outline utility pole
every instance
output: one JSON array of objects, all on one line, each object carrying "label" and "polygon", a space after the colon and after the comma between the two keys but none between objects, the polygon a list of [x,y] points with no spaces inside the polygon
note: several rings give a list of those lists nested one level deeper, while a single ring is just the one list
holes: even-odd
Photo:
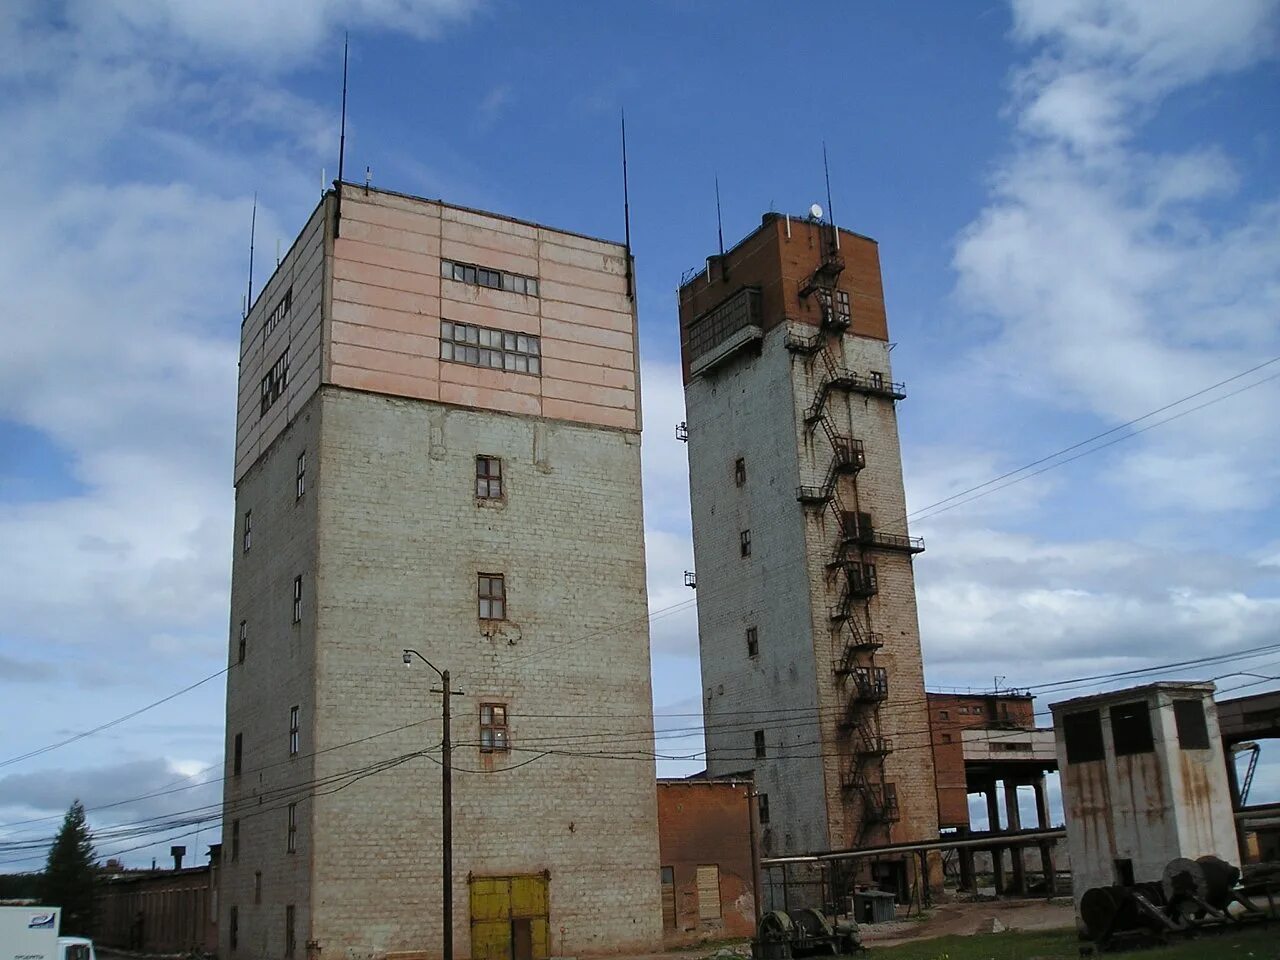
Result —
[{"label": "utility pole", "polygon": [[[443,960],[453,960],[453,897],[452,884],[453,868],[452,845],[452,789],[451,696],[456,693],[452,690],[449,670],[441,671],[416,650],[405,648],[402,655],[402,662],[408,667],[415,656],[437,673],[441,680],[443,697],[442,710],[442,852],[442,868]],[[463,691],[457,691],[456,695],[461,695]]]},{"label": "utility pole", "polygon": [[747,787],[747,807],[749,826],[750,847],[752,878],[753,904],[756,925],[758,930],[762,915],[762,896],[760,886],[760,864],[758,851],[756,830],[757,816],[756,810],[758,794],[753,783]]}]

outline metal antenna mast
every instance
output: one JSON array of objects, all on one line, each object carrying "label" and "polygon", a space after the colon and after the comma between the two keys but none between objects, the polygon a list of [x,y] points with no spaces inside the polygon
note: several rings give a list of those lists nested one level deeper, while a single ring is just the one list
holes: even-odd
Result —
[{"label": "metal antenna mast", "polygon": [[247,292],[243,315],[246,320],[253,301],[253,282],[254,250],[256,227],[256,192],[255,190],[251,218],[251,227]]},{"label": "metal antenna mast", "polygon": [[629,209],[629,192],[627,158],[625,122],[625,109],[621,113],[621,131],[622,165],[624,196],[624,222],[625,238],[627,296],[634,301],[634,282],[632,260]]},{"label": "metal antenna mast", "polygon": [[724,246],[720,195],[718,181],[718,176],[715,177],[715,189],[719,250],[720,257],[724,257]]},{"label": "metal antenna mast", "polygon": [[340,125],[340,142],[338,175],[335,184],[335,214],[334,233],[335,237],[339,235],[341,218],[341,187],[344,175],[345,145],[345,127],[348,81],[348,67],[349,33],[344,35],[344,47],[342,91]]}]

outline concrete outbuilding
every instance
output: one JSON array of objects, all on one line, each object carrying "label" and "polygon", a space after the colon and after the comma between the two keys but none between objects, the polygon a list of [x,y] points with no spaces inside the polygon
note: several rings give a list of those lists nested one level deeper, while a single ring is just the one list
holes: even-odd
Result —
[{"label": "concrete outbuilding", "polygon": [[1076,906],[1088,888],[1159,881],[1170,860],[1213,855],[1238,866],[1240,859],[1212,683],[1158,683],[1052,704]]}]

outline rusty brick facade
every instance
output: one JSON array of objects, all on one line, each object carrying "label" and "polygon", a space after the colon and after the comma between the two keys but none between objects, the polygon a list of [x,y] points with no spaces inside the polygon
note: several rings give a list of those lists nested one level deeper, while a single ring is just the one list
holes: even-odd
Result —
[{"label": "rusty brick facade", "polygon": [[933,759],[936,777],[940,827],[964,829],[970,826],[968,797],[969,793],[961,732],[966,729],[1035,729],[1032,696],[1019,694],[958,694],[929,692],[927,696],[931,731]]},{"label": "rusty brick facade", "polygon": [[[751,849],[752,810],[749,806],[750,780],[699,780],[662,779],[656,784],[664,919],[663,932],[665,945],[674,946],[710,939],[754,936],[755,930]],[[704,901],[712,871],[713,867],[718,893],[715,905]],[[703,882],[699,883],[700,868]]]}]

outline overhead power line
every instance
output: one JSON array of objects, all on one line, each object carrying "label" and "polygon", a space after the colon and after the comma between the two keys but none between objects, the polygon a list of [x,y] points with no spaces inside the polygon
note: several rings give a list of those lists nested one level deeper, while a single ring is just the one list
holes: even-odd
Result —
[{"label": "overhead power line", "polygon": [[136,717],[154,708],[170,701],[228,672],[229,666],[145,706],[86,731],[83,731],[61,741],[46,745],[0,762],[0,767],[8,766],[55,750],[109,729]]}]

